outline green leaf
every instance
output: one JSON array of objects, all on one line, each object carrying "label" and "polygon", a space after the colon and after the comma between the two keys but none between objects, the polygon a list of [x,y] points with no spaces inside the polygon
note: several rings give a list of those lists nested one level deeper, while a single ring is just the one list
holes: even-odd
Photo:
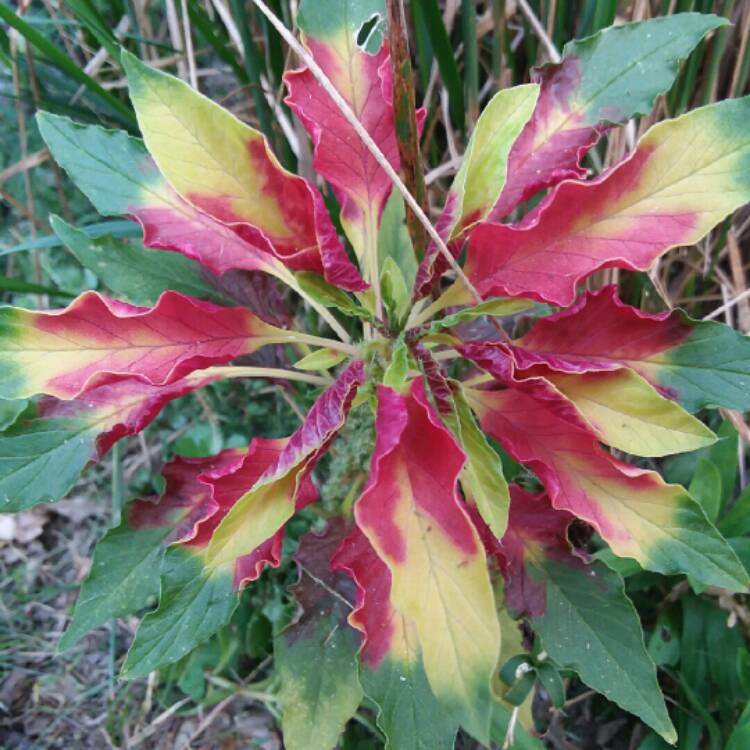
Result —
[{"label": "green leaf", "polygon": [[745,707],[726,744],[724,750],[746,750],[750,745],[750,702]]},{"label": "green leaf", "polygon": [[[360,30],[364,24],[372,19],[385,20],[385,0],[301,0],[296,23],[304,33],[319,39],[327,39],[340,34],[347,34],[357,43]],[[377,28],[368,38],[365,47],[367,51],[374,52],[379,49],[381,36]]]},{"label": "green leaf", "polygon": [[150,171],[145,174],[135,167],[148,159],[148,154],[142,141],[120,130],[112,130],[93,125],[81,125],[68,118],[40,111],[37,115],[37,123],[41,134],[55,160],[103,216],[127,214],[129,207],[142,205],[144,192],[152,180],[158,179],[158,172]]},{"label": "green leaf", "polygon": [[408,349],[402,335],[394,343],[390,362],[383,376],[383,385],[403,393],[408,378],[409,368],[409,356]]},{"label": "green leaf", "polygon": [[309,354],[294,363],[293,367],[300,370],[310,370],[314,371],[327,370],[339,364],[346,359],[348,355],[346,353],[327,348],[323,348]]},{"label": "green leaf", "polygon": [[696,469],[688,489],[690,494],[701,506],[710,520],[715,523],[720,510],[722,485],[719,470],[715,464],[709,460],[702,458],[698,461]]},{"label": "green leaf", "polygon": [[68,417],[59,417],[17,422],[0,436],[0,512],[14,512],[23,510],[39,503],[57,501],[66,495],[94,454],[95,441],[99,431],[99,425],[83,419]]},{"label": "green leaf", "polygon": [[443,17],[437,0],[423,0],[412,5],[419,8],[415,12],[425,25],[443,82],[448,92],[449,100],[450,117],[454,126],[463,129],[465,124],[465,114],[462,79],[459,72],[451,43],[443,21]]},{"label": "green leaf", "polygon": [[121,677],[125,679],[135,679],[181,658],[212,635],[228,622],[237,605],[238,597],[232,586],[231,566],[207,570],[198,554],[188,548],[170,547],[165,554],[162,570],[159,607],[145,616],[139,626],[122,668]]},{"label": "green leaf", "polygon": [[45,294],[51,297],[64,298],[71,298],[76,296],[74,293],[43,285],[24,281],[16,278],[0,275],[0,290],[3,291],[26,294]]},{"label": "green leaf", "polygon": [[429,330],[435,332],[454,327],[460,323],[472,320],[482,316],[504,317],[530,309],[534,304],[531,300],[503,298],[493,298],[472,307],[467,307],[432,323]]},{"label": "green leaf", "polygon": [[0,399],[0,431],[4,430],[14,424],[16,420],[28,405],[28,401],[24,400],[6,400]]},{"label": "green leaf", "polygon": [[153,306],[164,291],[173,290],[196,298],[205,299],[221,304],[233,304],[231,300],[225,297],[206,281],[209,275],[200,264],[176,252],[146,249],[141,243],[131,242],[110,236],[94,238],[66,223],[60,217],[52,215],[50,219],[52,227],[60,239],[79,262],[91,271],[117,296],[132,304],[142,306]]},{"label": "green leaf", "polygon": [[645,115],[651,111],[657,96],[670,88],[679,70],[679,64],[708,32],[727,24],[727,19],[698,13],[678,13],[641,22],[610,27],[584,39],[569,42],[563,49],[564,59],[575,58],[581,78],[575,97],[574,110],[580,112],[585,123],[592,125],[602,121],[617,123],[635,115]]},{"label": "green leaf", "polygon": [[468,499],[475,504],[483,519],[498,539],[502,538],[507,527],[510,499],[508,485],[503,472],[502,462],[499,455],[493,449],[484,433],[480,428],[458,384],[454,391],[455,414],[448,418],[449,426],[457,438],[466,456],[466,463],[460,475],[461,485]]},{"label": "green leaf", "polygon": [[349,611],[348,602],[354,594],[352,580],[345,573],[329,571],[329,560],[343,538],[346,526],[342,517],[331,521],[322,536],[311,532],[302,537],[296,559],[300,568],[300,578],[293,590],[302,610],[297,619],[279,633],[274,642],[275,661],[281,682],[279,697],[282,707],[282,726],[285,747],[289,750],[330,750],[335,747],[346,723],[356,711],[363,696],[358,677],[357,654],[361,637],[345,622]]},{"label": "green leaf", "polygon": [[473,131],[460,168],[450,189],[445,209],[452,214],[450,238],[454,238],[476,223],[485,219],[499,197],[505,184],[510,150],[533,113],[539,93],[539,87],[536,83],[500,90],[489,102],[479,118]]},{"label": "green leaf", "polygon": [[375,671],[362,667],[361,680],[366,693],[378,706],[377,724],[386,736],[386,750],[453,750],[458,726],[457,717],[438,703],[429,687],[420,655],[411,667],[387,658]]},{"label": "green leaf", "polygon": [[0,18],[20,33],[27,41],[41,52],[63,73],[84,86],[104,102],[130,127],[136,127],[136,119],[131,110],[118,99],[105,89],[86,73],[66,54],[4,4],[0,3]]},{"label": "green leaf", "polygon": [[392,325],[399,326],[403,323],[410,308],[410,297],[409,290],[399,267],[392,257],[387,257],[383,263],[380,278],[383,302]]},{"label": "green leaf", "polygon": [[406,225],[404,199],[397,190],[393,190],[384,208],[378,233],[378,256],[380,268],[384,267],[388,258],[392,259],[398,267],[408,288],[412,289],[417,271],[417,262]]},{"label": "green leaf", "polygon": [[670,742],[677,739],[656,678],[655,667],[645,648],[640,622],[634,606],[625,594],[623,580],[601,563],[583,564],[563,564],[551,558],[535,558],[531,564],[537,577],[546,583],[546,609],[543,615],[531,618],[533,625],[550,657],[561,666],[575,670],[584,683],[628,711],[635,714]]},{"label": "green leaf", "polygon": [[333,307],[347,315],[352,315],[367,320],[373,320],[370,312],[356,302],[349,294],[327,282],[319,274],[312,272],[297,272],[295,277],[303,291],[317,302],[327,307]]},{"label": "green leaf", "polygon": [[131,614],[147,606],[159,593],[159,571],[164,550],[163,542],[169,532],[169,528],[155,528],[133,529],[125,518],[119,526],[108,531],[100,540],[95,549],[91,571],[83,583],[75,607],[72,619],[58,646],[58,651],[67,650],[92,629],[115,618]]}]

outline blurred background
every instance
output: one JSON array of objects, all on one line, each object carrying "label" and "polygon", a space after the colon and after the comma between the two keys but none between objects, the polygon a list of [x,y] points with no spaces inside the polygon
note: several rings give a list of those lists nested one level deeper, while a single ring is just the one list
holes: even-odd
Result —
[{"label": "blurred background", "polygon": [[[118,684],[116,674],[137,623],[135,618],[97,630],[64,655],[55,655],[55,646],[68,621],[78,583],[89,570],[91,549],[125,499],[158,493],[160,464],[177,453],[194,457],[245,444],[251,436],[289,435],[315,395],[310,386],[281,383],[219,383],[170,405],[144,433],[119,445],[108,459],[89,469],[68,500],[0,519],[0,748],[281,748],[271,684],[259,691],[271,659],[273,629],[289,605],[285,589],[296,578],[292,565],[266,573],[245,597],[231,625],[175,666],[146,680]],[[120,46],[184,79],[266,135],[285,167],[313,177],[310,141],[283,102],[282,72],[299,64],[264,18],[246,0],[0,0],[0,303],[32,307],[61,307],[84,289],[116,290],[117,280],[85,265],[60,244],[48,224],[51,212],[84,229],[94,243],[104,236],[139,247],[139,229],[129,221],[103,220],[50,159],[35,125],[34,111],[43,109],[138,134],[119,58]],[[733,22],[704,40],[685,62],[674,86],[649,115],[607,135],[585,160],[594,175],[621,159],[650,125],[712,101],[747,94],[750,71],[750,3],[746,0],[415,0],[406,3],[417,99],[428,111],[421,142],[431,209],[440,207],[480,111],[496,90],[529,81],[529,68],[556,60],[567,42],[616,24],[687,11],[721,14]],[[643,622],[683,750],[745,750],[750,747],[750,611],[744,598],[708,591],[698,597],[683,581],[660,577],[619,564]],[[589,284],[619,283],[623,299],[653,311],[681,305],[696,317],[712,317],[750,333],[748,282],[750,211],[742,209],[696,246],[671,250],[648,275],[602,271]],[[747,488],[747,453],[750,431],[742,414],[723,411],[709,422],[723,440],[703,452],[649,463],[671,480],[687,485],[748,565],[750,561],[750,492]],[[661,750],[667,746],[633,718],[579,684],[570,683],[564,709],[554,709],[540,692],[523,720],[546,732],[544,745],[519,731],[514,748]],[[360,479],[371,433],[354,425],[335,445],[332,459],[318,470],[325,505],[341,504]],[[274,284],[251,273],[227,278],[223,293],[278,320],[301,314]],[[372,750],[383,746],[366,705],[348,727],[342,748]],[[293,28],[297,0],[270,0],[268,4]],[[290,543],[315,522],[315,509],[293,522]],[[285,364],[284,350],[263,354],[276,364]],[[477,747],[470,738],[460,737],[457,748]],[[13,420],[0,406],[0,428]],[[503,725],[494,733],[499,748],[505,733]]]}]

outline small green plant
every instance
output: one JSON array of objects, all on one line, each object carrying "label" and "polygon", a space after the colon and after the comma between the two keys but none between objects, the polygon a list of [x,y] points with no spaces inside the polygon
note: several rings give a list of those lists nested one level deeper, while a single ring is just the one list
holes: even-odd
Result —
[{"label": "small green plant", "polygon": [[[390,749],[451,748],[460,727],[487,746],[502,717],[514,719],[533,687],[541,684],[555,706],[566,700],[560,673],[572,673],[672,742],[676,737],[634,607],[613,561],[631,559],[647,572],[687,576],[692,586],[746,592],[749,580],[742,563],[690,492],[605,450],[652,458],[705,448],[717,437],[691,413],[707,407],[750,408],[750,341],[724,325],[693,320],[681,311],[651,315],[621,302],[614,286],[577,296],[578,284],[603,267],[645,271],[669,248],[696,242],[750,197],[750,99],[725,100],[652,127],[626,158],[592,180],[580,162],[604,132],[650,110],[695,45],[726,21],[713,15],[683,14],[609,29],[565,47],[561,62],[535,70],[531,84],[499,91],[480,115],[457,175],[424,252],[414,248],[405,224],[404,197],[413,218],[426,219],[400,181],[390,56],[375,19],[385,15],[381,0],[302,0],[298,15],[307,66],[287,74],[288,103],[313,138],[315,169],[336,195],[346,247],[315,184],[282,168],[263,136],[183,82],[121,53],[143,139],[41,112],[37,121],[51,154],[103,215],[125,215],[142,225],[144,249],[109,238],[96,241],[54,216],[53,229],[84,265],[92,266],[125,301],[88,291],[60,311],[0,308],[0,397],[7,400],[11,426],[0,436],[0,501],[7,512],[63,498],[87,463],[145,427],[167,403],[215,381],[236,378],[287,378],[323,388],[301,426],[286,439],[258,438],[205,459],[178,457],[164,467],[162,496],[128,503],[121,524],[102,538],[61,647],[67,647],[101,623],[142,609],[158,593],[158,607],[144,616],[122,670],[131,679],[182,661],[231,620],[242,589],[281,561],[286,525],[319,496],[311,473],[338,433],[356,423],[356,450],[370,467],[342,467],[352,486],[323,528],[303,535],[298,550],[297,615],[274,637],[274,660],[286,747],[328,750],[367,696]],[[220,276],[238,272],[266,273],[305,300],[328,335],[233,305],[221,291]],[[292,370],[236,364],[238,359],[274,343],[306,352]],[[506,654],[515,637],[510,618],[526,620],[535,636],[532,652]],[[611,559],[607,564],[569,531],[576,520],[586,523]],[[504,223],[526,200],[550,192],[518,223]],[[465,324],[481,318],[492,323],[478,339]],[[38,395],[35,417],[23,409]]]}]

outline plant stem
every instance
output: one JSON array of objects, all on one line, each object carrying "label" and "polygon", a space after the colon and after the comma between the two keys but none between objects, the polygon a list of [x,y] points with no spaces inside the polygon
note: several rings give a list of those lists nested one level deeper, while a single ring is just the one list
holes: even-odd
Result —
[{"label": "plant stem", "polygon": [[351,343],[351,338],[344,328],[327,308],[308,295],[301,287],[298,283],[293,273],[280,263],[269,272],[288,286],[306,301],[311,307],[317,311],[320,316],[331,328],[342,341],[346,343]]},{"label": "plant stem", "polygon": [[424,227],[430,238],[456,274],[464,283],[478,303],[484,301],[464,272],[413,196],[406,187],[385,156],[344,99],[309,53],[267,6],[262,0],[252,0],[275,27],[283,38],[300,57],[339,109],[378,163],[401,193],[407,203]]},{"label": "plant stem", "polygon": [[268,368],[249,366],[225,367],[213,367],[200,372],[201,376],[219,375],[224,378],[258,378],[281,379],[310,383],[316,385],[326,386],[330,384],[330,380],[321,376],[279,368]]},{"label": "plant stem", "polygon": [[[406,186],[415,197],[422,209],[427,210],[426,189],[416,116],[416,102],[411,61],[403,0],[387,0],[389,37],[393,74],[393,90],[394,120],[400,159],[402,177]],[[407,227],[418,260],[423,257],[426,247],[426,234],[423,227],[410,207],[407,207],[406,214]]]}]

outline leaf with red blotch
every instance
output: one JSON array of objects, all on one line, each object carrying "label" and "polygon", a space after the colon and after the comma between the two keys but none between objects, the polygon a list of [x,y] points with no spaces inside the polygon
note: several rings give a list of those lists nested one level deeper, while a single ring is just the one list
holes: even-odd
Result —
[{"label": "leaf with red blotch", "polygon": [[[314,167],[333,187],[341,205],[340,221],[362,264],[377,250],[377,234],[381,216],[392,187],[390,179],[309,69],[304,68],[286,74],[285,80],[289,93],[286,101],[308,130],[314,143]],[[345,6],[346,0],[317,8],[317,0],[302,3],[298,19],[304,42],[314,59],[350,107],[393,167],[398,171],[399,157],[391,95],[390,56],[385,43],[376,54],[370,54],[355,44],[359,28],[369,17]]]},{"label": "leaf with red blotch", "polygon": [[708,14],[683,13],[635,23],[613,26],[585,39],[573,41],[566,45],[561,63],[547,65],[532,72],[532,81],[541,83],[541,93],[533,116],[510,153],[507,183],[491,214],[491,220],[500,221],[520,203],[544,188],[566,179],[583,177],[587,173],[580,165],[581,159],[611,123],[623,124],[632,116],[649,114],[658,95],[668,91],[680,69],[680,63],[708,32],[727,23],[726,19]]},{"label": "leaf with red blotch", "polygon": [[233,471],[205,476],[218,490],[228,483],[242,486],[243,492],[213,532],[205,554],[207,568],[216,569],[226,565],[270,538],[279,530],[294,513],[301,480],[312,467],[344,424],[357,389],[366,379],[363,361],[354,361],[317,400],[308,413],[303,423],[290,438],[284,449],[260,476],[245,482],[237,481],[233,474],[241,474],[245,469],[241,462]]},{"label": "leaf with red blotch", "polygon": [[487,741],[492,705],[490,682],[499,652],[499,635],[494,601],[482,545],[457,495],[457,481],[466,457],[428,404],[421,379],[414,381],[407,397],[383,386],[379,386],[375,444],[370,481],[353,508],[357,524],[391,572],[391,601],[394,608],[413,623],[430,688],[444,709],[453,713],[460,723],[481,741]]},{"label": "leaf with red blotch", "polygon": [[38,406],[38,416],[32,420],[21,419],[0,436],[0,511],[6,512],[22,510],[42,502],[54,502],[64,497],[88,462],[104,455],[115,442],[126,436],[135,434],[145,428],[168,402],[215,380],[217,376],[198,372],[167,386],[154,386],[131,378],[95,387],[70,402],[49,398],[42,399]]},{"label": "leaf with red blotch", "polygon": [[656,676],[655,666],[645,648],[639,617],[625,590],[621,577],[600,562],[588,562],[572,551],[567,536],[567,529],[574,516],[555,510],[544,495],[532,495],[512,485],[508,530],[500,543],[491,550],[500,557],[506,581],[506,601],[510,609],[530,620],[533,627],[542,640],[541,647],[560,666],[575,670],[586,684],[626,710],[637,715],[669,741],[674,741],[675,735]]},{"label": "leaf with red blotch", "polygon": [[421,650],[414,623],[395,609],[391,599],[392,578],[389,568],[377,554],[363,532],[355,524],[330,561],[332,570],[345,570],[357,584],[357,602],[348,622],[364,634],[360,654],[360,679],[366,695],[378,705],[377,723],[386,736],[386,750],[413,748],[420,750],[452,750],[460,721],[456,713],[446,709],[435,697],[426,678]]},{"label": "leaf with red blotch", "polygon": [[750,579],[732,550],[710,522],[699,505],[682,487],[665,483],[656,472],[639,469],[619,461],[604,450],[568,400],[549,383],[539,377],[521,381],[506,381],[510,387],[499,391],[479,391],[465,388],[468,401],[478,416],[483,429],[503,446],[514,459],[529,466],[542,481],[556,509],[565,510],[590,523],[610,545],[615,554],[636,559],[644,568],[665,574],[687,573],[706,585],[716,585],[735,591],[746,591]]},{"label": "leaf with red blotch", "polygon": [[[122,677],[135,678],[177,660],[215,632],[228,621],[237,604],[237,591],[250,581],[256,580],[267,563],[275,567],[280,564],[283,526],[261,530],[239,550],[235,556],[219,565],[212,564],[208,552],[211,541],[218,528],[250,487],[282,461],[291,439],[254,439],[246,452],[231,450],[210,459],[178,460],[168,476],[167,495],[157,504],[142,502],[132,506],[129,516],[130,525],[141,529],[164,528],[165,519],[180,519],[179,525],[170,522],[171,545],[164,556],[159,607],[143,618],[122,669]],[[301,508],[317,499],[317,493],[308,476],[301,474],[291,496],[291,502]]]},{"label": "leaf with red blotch", "polygon": [[750,156],[750,141],[744,135],[744,124],[750,116],[750,97],[725,101],[698,109],[676,119],[657,124],[644,135],[633,152],[610,171],[590,182],[565,181],[550,194],[531,222],[518,227],[489,223],[482,224],[471,235],[465,272],[482,296],[520,296],[560,305],[570,305],[575,299],[577,283],[601,268],[614,267],[645,271],[669,248],[696,243],[730,213],[750,200],[750,179],[746,165]]},{"label": "leaf with red blotch", "polygon": [[131,501],[124,509],[122,521],[117,527],[109,530],[97,543],[90,573],[82,584],[71,621],[58,645],[58,650],[67,650],[93,628],[142,609],[158,597],[160,565],[167,544],[187,541],[195,536],[197,524],[203,519],[216,513],[217,507],[211,496],[210,488],[197,480],[198,474],[236,461],[242,451],[230,449],[212,457],[194,459],[177,457],[165,466],[162,472],[166,486],[160,498]]},{"label": "leaf with red blotch", "polygon": [[181,197],[221,223],[228,225],[243,239],[277,257],[291,269],[322,272],[328,281],[353,291],[362,290],[367,286],[349,260],[327,213],[322,196],[309,181],[284,169],[272,153],[264,136],[177,78],[150,67],[125,51],[121,60],[128,76],[129,91],[147,147],[164,176]]},{"label": "leaf with red blotch", "polygon": [[680,310],[657,314],[646,313],[621,302],[613,285],[585,295],[572,307],[560,313],[539,319],[528,333],[513,343],[511,350],[518,367],[532,374],[547,375],[550,370],[562,373],[583,373],[630,368],[648,381],[662,394],[681,403],[690,412],[707,406],[718,405],[742,411],[750,409],[750,339],[729,327],[714,322],[693,320]]},{"label": "leaf with red blotch", "polygon": [[293,334],[271,325],[244,309],[221,307],[173,292],[165,292],[153,308],[139,308],[107,298],[96,292],[85,292],[64,310],[32,311],[9,307],[0,309],[0,398],[12,399],[43,393],[63,399],[72,399],[98,385],[131,376],[153,386],[173,383],[192,371],[214,364],[226,363],[239,356],[252,353],[265,344],[287,342]]},{"label": "leaf with red blotch", "polygon": [[278,694],[282,709],[282,727],[285,746],[290,750],[329,750],[337,744],[345,725],[357,710],[363,695],[358,676],[357,652],[359,644],[358,634],[345,622],[354,598],[354,584],[345,573],[330,570],[329,562],[345,531],[345,521],[341,516],[330,520],[322,533],[309,532],[302,537],[295,557],[299,570],[299,580],[291,590],[302,611],[274,638],[274,656],[281,684]]}]

